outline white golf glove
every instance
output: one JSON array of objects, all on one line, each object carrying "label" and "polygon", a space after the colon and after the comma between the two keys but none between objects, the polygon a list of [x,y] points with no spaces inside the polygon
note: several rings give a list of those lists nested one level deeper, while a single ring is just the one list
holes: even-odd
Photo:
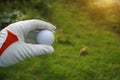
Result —
[{"label": "white golf glove", "polygon": [[25,59],[30,57],[39,55],[52,53],[54,50],[52,46],[45,45],[39,44],[31,44],[25,43],[25,38],[31,30],[32,31],[38,29],[45,29],[53,31],[57,28],[53,25],[44,21],[33,19],[34,20],[29,20],[21,21],[14,23],[11,24],[2,30],[0,32],[0,67],[6,67],[17,63],[21,61],[25,60]]}]

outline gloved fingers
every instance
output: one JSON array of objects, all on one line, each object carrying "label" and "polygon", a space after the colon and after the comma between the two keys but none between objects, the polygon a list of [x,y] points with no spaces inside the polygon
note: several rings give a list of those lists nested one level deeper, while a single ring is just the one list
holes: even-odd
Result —
[{"label": "gloved fingers", "polygon": [[40,55],[47,54],[51,54],[54,50],[54,48],[53,47],[49,45],[36,44],[32,44],[24,43],[25,42],[21,43],[21,48],[20,48],[22,56],[24,57],[28,57]]},{"label": "gloved fingers", "polygon": [[25,59],[30,57],[35,56],[46,54],[51,54],[54,50],[52,46],[35,44],[28,44],[21,41],[17,41],[19,42],[16,42],[6,49],[4,53],[0,56],[0,67],[5,67],[13,65],[20,62],[21,61],[25,60]]},{"label": "gloved fingers", "polygon": [[30,31],[37,30],[45,29],[53,31],[57,28],[55,26],[47,22],[35,19],[31,20],[20,21],[15,23],[14,23],[8,26],[7,29],[11,30],[11,31],[21,38],[23,40],[27,35]]}]

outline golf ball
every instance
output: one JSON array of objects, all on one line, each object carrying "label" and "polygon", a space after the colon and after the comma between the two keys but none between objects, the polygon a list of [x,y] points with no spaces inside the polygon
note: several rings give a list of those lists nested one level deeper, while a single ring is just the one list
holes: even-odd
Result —
[{"label": "golf ball", "polygon": [[41,30],[37,35],[37,41],[39,44],[43,44],[50,45],[54,42],[54,35],[52,31],[48,30]]}]

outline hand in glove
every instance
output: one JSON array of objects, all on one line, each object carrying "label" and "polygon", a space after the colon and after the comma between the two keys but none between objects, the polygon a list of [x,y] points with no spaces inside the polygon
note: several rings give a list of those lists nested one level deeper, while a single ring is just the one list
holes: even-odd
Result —
[{"label": "hand in glove", "polygon": [[30,57],[39,55],[52,53],[54,51],[53,47],[49,45],[35,44],[29,44],[24,42],[25,38],[29,32],[37,29],[45,29],[53,31],[57,28],[53,25],[44,21],[33,19],[34,20],[29,20],[21,21],[14,23],[11,24],[2,30],[0,32],[0,67],[6,67],[17,63],[21,61],[25,60],[25,59]]}]

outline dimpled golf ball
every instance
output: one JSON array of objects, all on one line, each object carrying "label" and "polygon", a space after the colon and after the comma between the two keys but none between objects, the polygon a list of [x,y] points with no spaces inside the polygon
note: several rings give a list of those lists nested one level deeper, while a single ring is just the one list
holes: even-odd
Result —
[{"label": "dimpled golf ball", "polygon": [[40,44],[51,45],[54,41],[54,35],[52,31],[48,30],[42,30],[37,34],[37,38],[36,36],[37,40],[37,42]]}]

